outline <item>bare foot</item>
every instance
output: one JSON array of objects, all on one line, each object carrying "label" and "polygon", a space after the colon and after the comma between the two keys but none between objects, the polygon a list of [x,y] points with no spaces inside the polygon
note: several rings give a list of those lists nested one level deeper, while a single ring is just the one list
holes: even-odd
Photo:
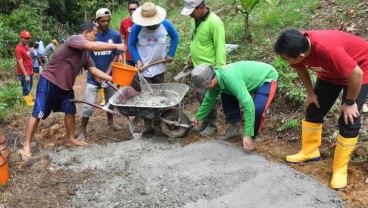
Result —
[{"label": "bare foot", "polygon": [[246,151],[252,151],[254,148],[252,138],[248,136],[244,136],[243,139],[243,146]]},{"label": "bare foot", "polygon": [[31,159],[32,155],[32,154],[31,152],[27,152],[23,149],[20,149],[19,152],[20,155],[22,160],[25,162],[29,161]]},{"label": "bare foot", "polygon": [[82,132],[81,132],[76,139],[79,141],[84,141],[85,139],[85,134]]},{"label": "bare foot", "polygon": [[89,144],[83,141],[83,140],[81,141],[74,139],[70,140],[68,140],[67,145],[68,147],[79,146],[85,146]]},{"label": "bare foot", "polygon": [[115,131],[120,130],[123,128],[121,127],[120,126],[115,124],[110,124],[112,125],[108,125],[110,129],[111,129]]}]

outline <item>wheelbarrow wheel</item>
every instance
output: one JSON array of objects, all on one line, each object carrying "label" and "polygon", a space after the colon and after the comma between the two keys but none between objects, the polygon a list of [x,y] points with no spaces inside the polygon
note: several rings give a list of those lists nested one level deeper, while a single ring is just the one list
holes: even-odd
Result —
[{"label": "wheelbarrow wheel", "polygon": [[[161,120],[160,125],[161,129],[164,134],[171,138],[180,138],[184,137],[189,133],[190,129],[172,124],[169,124]],[[161,114],[161,117],[169,121],[173,121],[175,122],[179,121],[179,111],[175,109],[171,109],[166,111]],[[190,121],[189,119],[184,112],[180,111],[180,124],[183,124],[190,125]]]}]

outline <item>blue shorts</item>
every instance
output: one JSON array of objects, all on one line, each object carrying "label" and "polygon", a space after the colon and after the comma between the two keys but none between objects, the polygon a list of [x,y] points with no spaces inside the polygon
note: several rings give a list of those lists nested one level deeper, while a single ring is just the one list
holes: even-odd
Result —
[{"label": "blue shorts", "polygon": [[55,85],[46,79],[42,75],[40,77],[37,88],[35,104],[33,109],[32,116],[36,118],[45,119],[50,115],[51,111],[56,112],[63,112],[67,114],[71,114],[76,115],[76,108],[75,103],[70,101],[70,99],[74,99],[74,90],[64,90]]}]

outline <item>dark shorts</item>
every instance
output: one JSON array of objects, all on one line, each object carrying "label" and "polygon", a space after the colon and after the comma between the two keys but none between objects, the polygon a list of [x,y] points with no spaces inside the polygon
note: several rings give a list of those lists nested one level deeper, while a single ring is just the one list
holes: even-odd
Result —
[{"label": "dark shorts", "polygon": [[67,114],[71,114],[76,115],[76,108],[75,103],[70,101],[70,99],[74,99],[74,90],[64,90],[60,88],[41,76],[38,83],[34,108],[32,113],[32,117],[46,119],[50,115],[51,111],[56,112],[63,112]]},{"label": "dark shorts", "polygon": [[39,67],[33,67],[33,72],[35,73],[39,73]]}]

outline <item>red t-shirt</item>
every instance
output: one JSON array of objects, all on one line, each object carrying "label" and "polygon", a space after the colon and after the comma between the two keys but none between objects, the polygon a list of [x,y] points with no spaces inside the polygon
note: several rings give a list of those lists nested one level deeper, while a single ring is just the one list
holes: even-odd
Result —
[{"label": "red t-shirt", "polygon": [[323,31],[305,31],[304,35],[310,39],[311,43],[311,54],[299,63],[291,66],[294,68],[305,66],[316,72],[319,79],[336,84],[345,85],[347,84],[347,78],[354,69],[355,67],[359,65],[363,72],[362,84],[368,83],[368,42],[361,38],[345,32],[329,30]]},{"label": "red t-shirt", "polygon": [[[133,27],[134,23],[131,19],[130,17],[125,17],[121,22],[120,28],[119,31],[120,34],[125,36],[125,43],[127,46],[131,28]],[[127,49],[126,51],[126,60],[133,60],[131,55],[129,51]]]},{"label": "red t-shirt", "polygon": [[[29,49],[27,45],[25,46],[20,43],[16,46],[15,53],[16,59],[23,59],[23,64],[26,71],[27,75],[33,75],[32,64],[32,60],[31,55]],[[19,66],[18,61],[17,62],[17,74],[20,75],[24,75]]]},{"label": "red t-shirt", "polygon": [[48,80],[52,83],[64,90],[71,90],[73,87],[77,76],[81,68],[87,69],[95,66],[93,61],[88,50],[84,50],[83,48],[88,41],[83,35],[71,35],[65,42],[55,54],[52,59],[47,65],[45,69],[42,72],[42,76]]}]

